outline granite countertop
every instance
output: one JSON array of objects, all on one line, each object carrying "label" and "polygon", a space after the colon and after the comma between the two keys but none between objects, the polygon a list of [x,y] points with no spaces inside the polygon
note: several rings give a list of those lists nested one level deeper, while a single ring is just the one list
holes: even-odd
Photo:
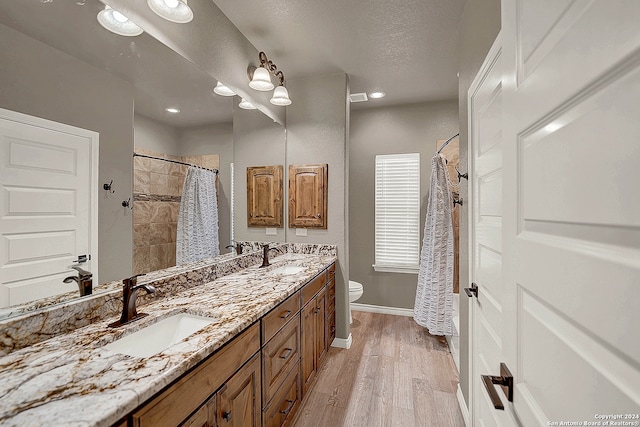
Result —
[{"label": "granite countertop", "polygon": [[[205,284],[184,291],[169,298],[157,300],[138,308],[139,312],[150,313],[147,317],[117,329],[107,327],[115,318],[106,319],[0,357],[0,426],[109,426],[118,421],[233,338],[293,293],[322,270],[337,260],[335,256],[288,253],[271,259],[271,266],[263,269],[256,265]],[[116,353],[102,347],[108,343],[167,317],[184,312],[213,318],[214,322],[177,344],[156,355],[146,358],[137,358]],[[300,273],[289,275],[268,274],[272,270],[286,264],[306,267]]]}]

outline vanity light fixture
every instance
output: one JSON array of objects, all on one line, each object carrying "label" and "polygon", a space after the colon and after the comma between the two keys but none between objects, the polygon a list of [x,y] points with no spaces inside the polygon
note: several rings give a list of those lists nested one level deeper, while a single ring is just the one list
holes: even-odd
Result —
[{"label": "vanity light fixture", "polygon": [[[260,63],[257,68],[252,66],[248,67],[249,80],[250,78],[249,86],[255,90],[264,91],[269,91],[275,88],[273,95],[270,101],[273,105],[282,106],[286,106],[292,103],[289,97],[288,92],[285,86],[285,82],[284,73],[276,68],[278,67],[271,61],[267,57],[265,53],[261,51],[259,54],[259,59]],[[271,80],[271,74],[272,74],[279,79],[279,84],[276,88]]]},{"label": "vanity light fixture", "polygon": [[383,98],[385,95],[385,93],[383,92],[373,92],[369,94],[369,97],[373,99]]},{"label": "vanity light fixture", "polygon": [[97,16],[98,22],[106,29],[116,34],[124,36],[137,36],[143,33],[143,29],[131,21],[121,13],[113,9],[109,6],[105,4],[105,9],[100,11]]},{"label": "vanity light fixture", "polygon": [[212,90],[217,94],[223,96],[232,96],[236,95],[235,92],[223,84],[219,81],[218,81],[214,89]]},{"label": "vanity light fixture", "polygon": [[241,102],[239,103],[239,107],[246,110],[253,110],[257,108],[251,103],[242,98]]},{"label": "vanity light fixture", "polygon": [[187,3],[187,0],[147,0],[147,3],[151,10],[159,16],[169,21],[176,23],[189,23],[193,18],[193,12]]}]

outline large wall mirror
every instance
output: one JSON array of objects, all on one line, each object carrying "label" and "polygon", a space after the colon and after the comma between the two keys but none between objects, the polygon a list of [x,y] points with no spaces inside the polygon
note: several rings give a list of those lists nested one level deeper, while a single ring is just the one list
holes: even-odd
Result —
[{"label": "large wall mirror", "polygon": [[[218,182],[219,234],[221,253],[231,252],[226,247],[234,236],[238,240],[284,241],[284,230],[278,230],[276,237],[248,230],[242,216],[246,211],[245,182],[242,178],[248,165],[285,164],[285,129],[257,110],[239,110],[237,97],[222,97],[213,93],[216,80],[146,33],[133,37],[125,37],[111,33],[100,26],[95,16],[106,6],[98,0],[22,0],[0,3],[0,54],[3,59],[0,65],[0,108],[18,112],[98,132],[100,136],[99,163],[99,186],[91,190],[98,192],[99,283],[104,283],[171,265],[175,260],[175,244],[171,231],[176,219],[172,212],[153,206],[135,195],[150,193],[154,197],[163,197],[175,206],[181,183],[175,168],[157,163],[153,165],[133,158],[134,151],[199,164],[203,161],[219,170]],[[77,297],[74,287],[69,284],[69,298]],[[132,210],[120,205],[125,200],[131,200]],[[112,191],[103,190],[102,185],[112,181]],[[164,194],[153,194],[158,186],[164,186]],[[158,224],[165,220],[168,224],[168,232]],[[180,113],[167,112],[168,107],[178,108]],[[94,282],[96,293],[101,291],[100,286]],[[149,261],[161,258],[165,264]],[[236,213],[232,219],[232,204]]]}]

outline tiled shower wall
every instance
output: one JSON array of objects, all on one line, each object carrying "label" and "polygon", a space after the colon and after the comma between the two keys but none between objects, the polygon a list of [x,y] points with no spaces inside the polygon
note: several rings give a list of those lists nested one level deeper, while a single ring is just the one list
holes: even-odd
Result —
[{"label": "tiled shower wall", "polygon": [[[174,266],[176,262],[176,234],[179,208],[183,185],[188,166],[178,164],[165,161],[141,157],[134,157],[134,199],[133,206],[134,274],[141,274]],[[190,156],[185,157],[163,154],[140,148],[135,148],[135,152],[165,159],[174,160],[213,169],[219,169],[219,155]]]}]

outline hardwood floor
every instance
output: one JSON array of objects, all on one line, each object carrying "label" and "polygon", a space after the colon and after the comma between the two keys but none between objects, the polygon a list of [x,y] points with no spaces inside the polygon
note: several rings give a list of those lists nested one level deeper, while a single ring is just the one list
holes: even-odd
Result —
[{"label": "hardwood floor", "polygon": [[303,402],[293,426],[297,427],[312,426],[316,427],[359,426],[373,427],[382,426],[420,427],[425,426],[465,426],[456,395],[458,380],[456,369],[445,338],[430,335],[410,317],[353,311],[353,322],[351,326],[353,342],[349,350],[330,347],[326,362],[318,374],[318,378]]}]

